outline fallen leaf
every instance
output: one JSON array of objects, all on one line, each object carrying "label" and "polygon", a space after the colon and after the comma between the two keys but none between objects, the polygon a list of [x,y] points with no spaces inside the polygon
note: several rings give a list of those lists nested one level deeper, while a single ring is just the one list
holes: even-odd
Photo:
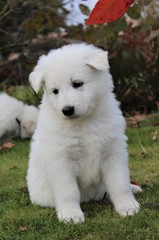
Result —
[{"label": "fallen leaf", "polygon": [[11,53],[8,58],[9,61],[13,61],[18,59],[20,57],[20,53]]},{"label": "fallen leaf", "polygon": [[158,131],[156,130],[152,132],[151,133],[151,137],[153,141],[156,141],[158,137]]},{"label": "fallen leaf", "polygon": [[21,231],[26,231],[27,229],[27,227],[25,226],[20,226],[19,229]]},{"label": "fallen leaf", "polygon": [[131,184],[139,186],[139,184],[133,181],[131,181]]},{"label": "fallen leaf", "polygon": [[116,20],[122,16],[127,10],[129,7],[134,1],[135,0],[99,0],[96,4],[94,8],[90,14],[89,17],[86,22],[86,25],[100,24],[105,23],[112,22]]},{"label": "fallen leaf", "polygon": [[136,127],[140,125],[140,123],[144,121],[147,117],[147,115],[143,114],[139,114],[139,113],[135,115],[128,118],[127,119],[128,123],[132,125],[132,126],[136,126]]},{"label": "fallen leaf", "polygon": [[2,146],[3,149],[10,149],[14,147],[16,145],[10,142],[6,142],[8,143],[4,143]]}]

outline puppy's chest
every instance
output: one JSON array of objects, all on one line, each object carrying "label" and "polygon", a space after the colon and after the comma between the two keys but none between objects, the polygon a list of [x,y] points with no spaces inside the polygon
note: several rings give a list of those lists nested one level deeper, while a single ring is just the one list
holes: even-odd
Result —
[{"label": "puppy's chest", "polygon": [[84,138],[82,137],[77,136],[72,139],[72,144],[68,147],[67,152],[68,156],[72,163],[75,169],[80,182],[84,182],[84,184],[90,184],[95,181],[99,181],[101,168],[102,156],[102,148],[98,139],[88,136]]},{"label": "puppy's chest", "polygon": [[82,136],[75,134],[77,135],[75,135],[69,139],[69,143],[67,147],[67,153],[72,160],[77,162],[84,158],[86,159],[88,158],[92,158],[93,160],[93,156],[95,152],[98,153],[99,156],[101,149],[99,141],[94,137],[95,138],[88,136]]},{"label": "puppy's chest", "polygon": [[75,136],[71,138],[68,145],[67,150],[68,157],[73,161],[77,162],[78,161],[85,155],[87,154],[87,150],[85,141],[79,137]]}]

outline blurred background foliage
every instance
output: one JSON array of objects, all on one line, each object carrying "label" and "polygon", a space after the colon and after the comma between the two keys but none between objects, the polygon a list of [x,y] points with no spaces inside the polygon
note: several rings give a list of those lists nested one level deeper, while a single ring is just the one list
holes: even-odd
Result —
[{"label": "blurred background foliage", "polygon": [[[22,100],[21,89],[23,89],[25,100],[29,103],[33,103],[38,104],[40,97],[33,97],[33,93],[28,86],[28,76],[40,55],[47,53],[50,49],[59,47],[66,44],[84,41],[88,43],[92,43],[104,49],[109,51],[109,58],[112,74],[114,79],[116,96],[121,102],[122,109],[127,113],[132,114],[136,112],[148,113],[156,111],[159,111],[159,0],[136,0],[135,3],[122,18],[112,23],[92,26],[87,26],[83,23],[75,25],[71,25],[67,23],[67,19],[72,9],[68,10],[67,4],[76,0],[25,0],[0,0],[0,91],[5,91],[12,95],[17,96]],[[86,20],[90,10],[86,4],[86,0],[81,1],[79,7]]]}]

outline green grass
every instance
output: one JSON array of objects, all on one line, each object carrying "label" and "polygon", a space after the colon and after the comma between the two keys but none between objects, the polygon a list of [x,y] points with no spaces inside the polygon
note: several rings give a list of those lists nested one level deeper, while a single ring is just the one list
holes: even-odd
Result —
[{"label": "green grass", "polygon": [[0,236],[0,240],[59,240],[128,240],[132,239],[139,240],[159,240],[159,136],[155,142],[151,138],[151,134],[156,128],[150,124],[136,129],[129,128],[127,131],[129,139],[129,149],[131,176],[133,180],[140,183],[144,187],[144,192],[136,196],[141,205],[141,211],[133,217],[124,218],[119,216],[110,205],[105,204],[101,202],[91,202],[86,204],[82,204],[82,208],[85,213],[86,217],[85,223],[77,225],[58,223],[54,209],[40,207],[31,204],[28,195],[25,179],[28,161],[29,145],[28,141],[22,142],[18,140],[15,141],[16,146],[10,150],[0,151]]}]

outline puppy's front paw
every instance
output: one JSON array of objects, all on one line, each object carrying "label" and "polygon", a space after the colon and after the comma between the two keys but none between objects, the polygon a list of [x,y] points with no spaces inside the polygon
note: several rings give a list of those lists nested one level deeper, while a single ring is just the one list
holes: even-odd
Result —
[{"label": "puppy's front paw", "polygon": [[115,206],[116,211],[122,216],[128,216],[133,215],[139,211],[140,207],[139,203],[134,199],[130,199],[126,201],[124,201],[120,203]]},{"label": "puppy's front paw", "polygon": [[57,213],[59,221],[62,222],[67,223],[72,221],[72,222],[76,224],[76,223],[80,223],[84,222],[85,216],[84,218],[84,214],[80,209],[78,210],[79,209],[75,210],[71,210],[65,209],[67,210],[58,210]]}]

